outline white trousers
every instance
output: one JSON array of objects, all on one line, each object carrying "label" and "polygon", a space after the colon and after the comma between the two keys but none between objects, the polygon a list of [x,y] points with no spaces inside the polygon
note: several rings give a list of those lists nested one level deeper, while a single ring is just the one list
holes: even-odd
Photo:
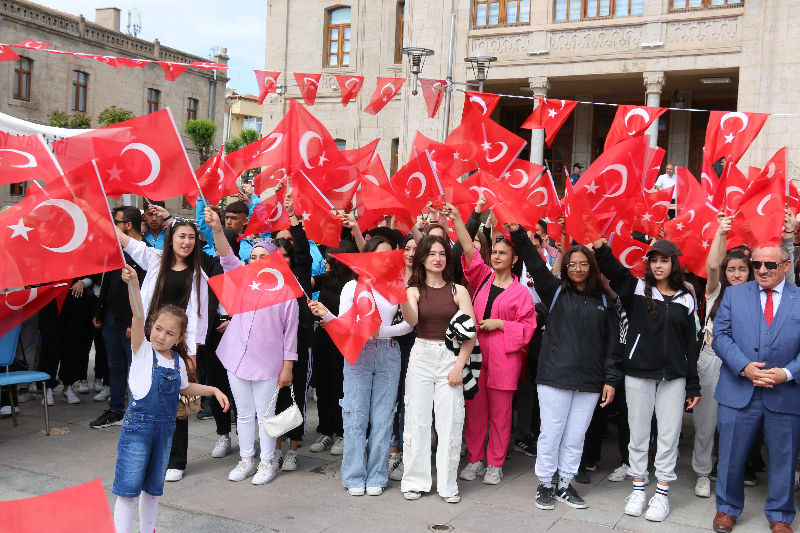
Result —
[{"label": "white trousers", "polygon": [[403,441],[404,474],[401,484],[401,492],[415,491],[428,492],[432,487],[431,464],[431,441],[432,413],[434,413],[438,442],[436,454],[437,488],[439,495],[446,497],[458,494],[457,475],[465,414],[463,386],[450,387],[447,377],[455,366],[456,358],[443,341],[434,341],[417,338],[411,351],[405,385],[405,421]]},{"label": "white trousers", "polygon": [[539,384],[537,388],[539,399],[541,422],[540,433],[537,445],[537,453],[535,472],[541,483],[550,483],[557,471],[565,478],[573,478],[577,473],[582,455],[586,432],[601,393],[579,392],[555,388]]},{"label": "white trousers", "polygon": [[698,361],[698,371],[701,389],[703,395],[702,399],[693,410],[693,418],[695,430],[695,434],[692,464],[693,469],[698,476],[707,476],[711,473],[713,466],[712,456],[715,430],[717,421],[717,403],[713,398],[720,374],[721,360],[711,348],[706,347],[701,351]]},{"label": "white trousers", "polygon": [[656,455],[654,464],[658,481],[671,482],[676,480],[675,470],[678,446],[686,396],[686,378],[680,378],[670,381],[646,379],[626,376],[625,382],[629,424],[630,428],[629,459],[630,463],[629,474],[635,478],[644,478],[648,473],[648,456],[652,416],[656,414],[658,434]]},{"label": "white trousers", "polygon": [[263,425],[264,419],[274,416],[275,404],[270,406],[270,402],[277,386],[278,378],[255,381],[241,379],[229,371],[228,376],[231,390],[235,401],[237,413],[237,431],[241,458],[248,459],[254,457],[255,433],[255,419],[258,419],[260,447],[260,459],[267,462],[273,460],[276,438],[267,436]]}]

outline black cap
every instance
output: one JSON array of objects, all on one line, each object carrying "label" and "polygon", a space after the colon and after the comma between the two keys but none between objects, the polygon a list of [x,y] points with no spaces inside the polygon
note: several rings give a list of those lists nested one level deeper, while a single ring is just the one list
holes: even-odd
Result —
[{"label": "black cap", "polygon": [[683,256],[680,250],[673,242],[666,240],[659,240],[654,244],[646,254],[646,256],[650,256],[651,253],[657,252],[662,254],[667,257],[678,256]]},{"label": "black cap", "polygon": [[582,170],[584,167],[579,163],[575,163],[573,166],[573,168],[578,168]]}]

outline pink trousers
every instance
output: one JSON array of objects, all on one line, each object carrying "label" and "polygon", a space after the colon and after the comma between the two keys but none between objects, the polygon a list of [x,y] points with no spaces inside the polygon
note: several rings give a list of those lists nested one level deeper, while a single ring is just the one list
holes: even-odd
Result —
[{"label": "pink trousers", "polygon": [[[486,458],[489,466],[502,467],[506,457],[510,441],[512,424],[512,404],[514,391],[488,388],[486,372],[482,372],[479,377],[478,384],[479,389],[474,399],[466,401],[465,435],[467,446],[467,455],[469,462],[473,463]],[[489,429],[489,440],[484,452],[484,445],[486,438],[487,425]]]}]

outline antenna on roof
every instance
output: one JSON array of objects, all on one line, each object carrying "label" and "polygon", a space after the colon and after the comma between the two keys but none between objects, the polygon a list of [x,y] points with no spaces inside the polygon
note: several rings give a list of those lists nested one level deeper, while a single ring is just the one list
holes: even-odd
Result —
[{"label": "antenna on roof", "polygon": [[128,15],[127,34],[137,37],[141,30],[141,11],[136,8],[131,9],[133,10],[128,10]]}]

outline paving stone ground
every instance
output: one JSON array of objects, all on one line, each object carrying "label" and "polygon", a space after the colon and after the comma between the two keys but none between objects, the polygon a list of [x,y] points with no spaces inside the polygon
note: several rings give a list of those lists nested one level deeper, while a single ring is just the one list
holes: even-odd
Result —
[{"label": "paving stone ground", "polygon": [[[624,515],[624,498],[631,492],[631,483],[610,483],[606,476],[619,465],[614,424],[610,425],[611,437],[604,440],[603,457],[589,485],[575,484],[578,491],[587,501],[591,508],[577,511],[557,502],[555,511],[539,511],[533,503],[538,482],[534,472],[534,459],[513,451],[504,468],[504,479],[497,487],[459,480],[461,504],[446,504],[434,492],[412,502],[403,499],[398,481],[391,481],[381,497],[350,497],[340,482],[340,458],[326,453],[311,453],[308,446],[316,440],[317,404],[310,403],[306,439],[299,452],[299,469],[294,472],[279,472],[275,480],[266,486],[254,486],[249,481],[234,483],[227,480],[227,474],[238,462],[238,444],[234,434],[232,454],[218,460],[209,455],[217,439],[213,420],[198,421],[191,414],[188,468],[182,481],[168,484],[159,503],[157,533],[264,533],[268,532],[327,533],[387,533],[424,532],[434,525],[450,526],[457,533],[485,533],[490,530],[505,533],[603,533],[611,529],[639,532],[685,533],[710,531],[715,509],[714,498],[697,498],[693,492],[695,476],[690,467],[694,433],[691,415],[685,417],[678,464],[678,480],[670,488],[671,515],[662,524]],[[22,404],[18,427],[13,427],[11,418],[0,419],[0,502],[39,495],[100,478],[113,508],[114,497],[110,491],[113,482],[119,427],[96,430],[87,425],[107,407],[91,400],[94,394],[80,395],[81,405],[69,405],[62,401],[59,387],[51,414],[51,427],[70,430],[66,433],[44,436],[44,412],[38,401]],[[759,473],[759,486],[746,489],[746,508],[735,529],[736,533],[769,532],[763,509],[767,491],[767,473]],[[655,492],[655,482],[647,487],[648,498]]]}]

